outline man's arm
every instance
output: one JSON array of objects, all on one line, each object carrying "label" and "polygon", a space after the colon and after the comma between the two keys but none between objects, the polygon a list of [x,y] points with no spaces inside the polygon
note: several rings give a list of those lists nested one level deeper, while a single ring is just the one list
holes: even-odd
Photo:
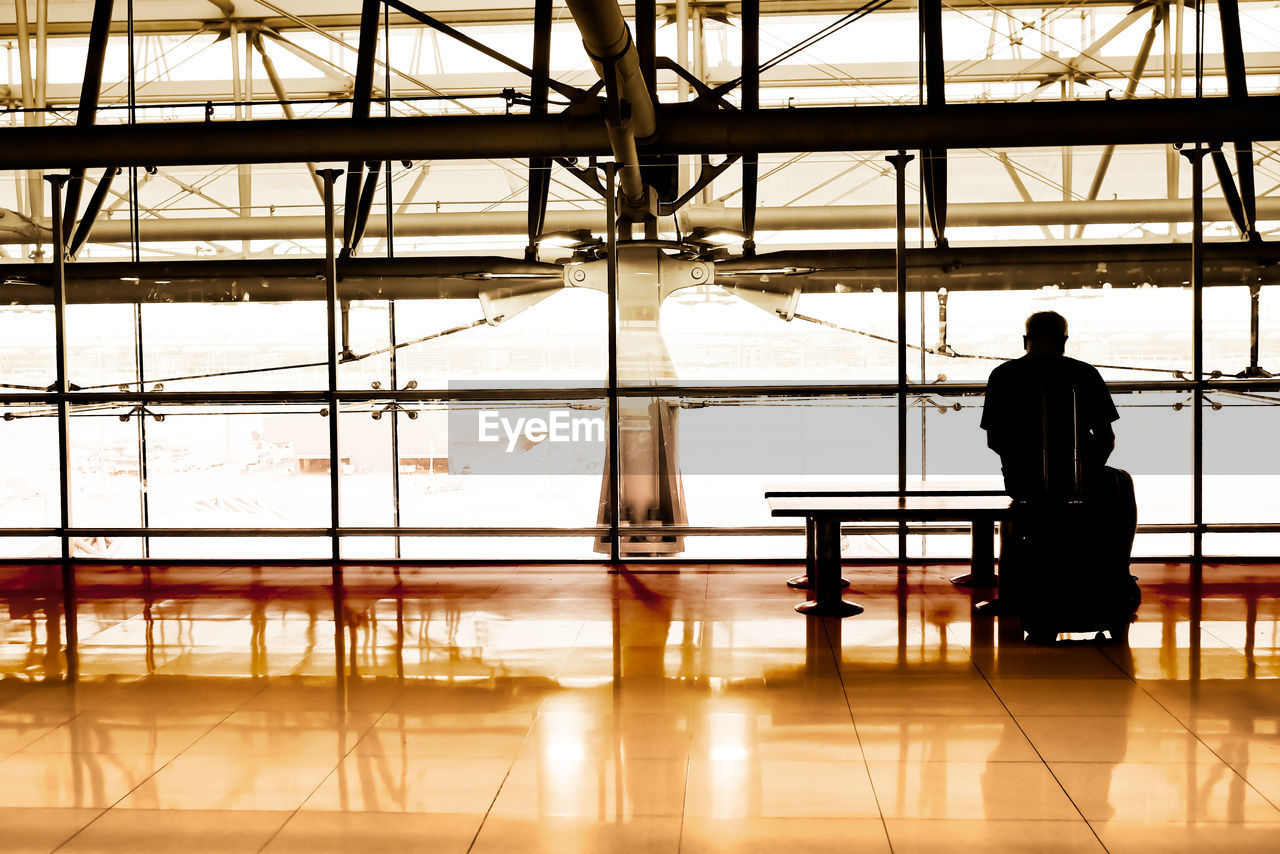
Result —
[{"label": "man's arm", "polygon": [[987,433],[987,444],[989,448],[997,454],[1003,456],[1008,445],[1007,438],[1002,430],[994,426],[984,428]]},{"label": "man's arm", "polygon": [[1102,422],[1094,426],[1092,433],[1092,442],[1094,446],[1094,450],[1100,465],[1105,465],[1115,447],[1115,437],[1113,429],[1109,423]]},{"label": "man's arm", "polygon": [[1005,404],[1005,394],[1004,383],[997,367],[989,377],[984,396],[984,407],[980,426],[986,431],[988,447],[1002,457],[1008,447],[1008,415]]},{"label": "man's arm", "polygon": [[1091,405],[1089,415],[1090,439],[1093,455],[1099,465],[1105,465],[1115,447],[1115,436],[1112,424],[1119,416],[1109,391],[1103,379],[1096,369],[1092,369],[1090,396]]}]

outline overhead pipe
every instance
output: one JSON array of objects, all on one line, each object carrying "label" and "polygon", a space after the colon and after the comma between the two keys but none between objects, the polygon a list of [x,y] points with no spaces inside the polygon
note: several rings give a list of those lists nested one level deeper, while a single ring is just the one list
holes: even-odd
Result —
[{"label": "overhead pipe", "polygon": [[642,69],[639,53],[616,0],[565,0],[581,34],[585,50],[616,103],[616,111],[607,118],[606,127],[610,148],[619,168],[619,186],[627,203],[636,207],[644,202],[646,192],[636,145],[637,139],[647,140],[657,133],[657,116]]},{"label": "overhead pipe", "polygon": [[[36,59],[35,82],[35,104],[42,109],[47,107],[48,25],[48,10],[49,0],[37,0]],[[44,115],[40,114],[39,123],[44,123]]]},{"label": "overhead pipe", "polygon": [[[953,227],[1160,223],[1189,222],[1190,200],[1162,198],[1110,201],[961,203],[950,205],[949,222]],[[143,241],[215,241],[313,238],[323,228],[320,216],[266,216],[246,218],[229,216],[144,219]],[[892,227],[894,205],[763,207],[757,213],[757,231],[885,229]],[[499,235],[524,235],[527,231],[527,213],[522,210],[448,213],[396,213],[396,237],[433,237]],[[739,209],[705,205],[689,205],[677,214],[681,232],[688,233],[695,228],[739,230]],[[48,226],[0,208],[0,245],[31,243],[49,239]],[[543,228],[549,232],[599,229],[598,210],[552,210],[545,213]],[[94,240],[105,244],[129,239],[129,222],[121,220],[104,220],[93,229]],[[1205,200],[1206,221],[1231,222],[1233,214],[1224,200]],[[1280,198],[1259,198],[1258,213],[1261,220],[1280,220]],[[371,217],[365,235],[372,238],[386,238],[385,221]],[[907,212],[908,227],[919,227],[919,215],[914,207]]]},{"label": "overhead pipe", "polygon": [[[35,96],[35,83],[30,62],[29,25],[27,14],[27,0],[15,0],[16,29],[18,44],[22,107],[24,108],[23,121],[26,126],[37,125],[38,113],[33,109],[36,105]],[[38,169],[30,169],[27,176],[27,190],[29,207],[34,217],[43,215],[44,188]]]},{"label": "overhead pipe", "polygon": [[[953,227],[993,227],[1093,224],[1181,223],[1190,222],[1190,199],[1148,199],[1078,201],[953,203],[949,205],[948,224]],[[893,204],[833,206],[791,206],[760,209],[757,216],[757,231],[833,230],[846,229],[890,229],[893,225]],[[688,233],[695,227],[733,229],[738,228],[735,208],[696,205],[681,209],[678,220],[682,232]],[[1232,220],[1232,214],[1225,200],[1211,199],[1205,201],[1206,221],[1227,222]],[[1258,198],[1258,217],[1263,220],[1280,220],[1280,198]],[[907,214],[908,227],[921,227],[918,210],[912,207]]]}]

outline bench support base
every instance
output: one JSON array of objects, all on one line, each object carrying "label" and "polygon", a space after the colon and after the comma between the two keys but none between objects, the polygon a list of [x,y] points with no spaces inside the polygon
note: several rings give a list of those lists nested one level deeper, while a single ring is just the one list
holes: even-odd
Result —
[{"label": "bench support base", "polygon": [[950,578],[950,583],[956,586],[963,587],[997,587],[999,584],[998,576],[993,575],[988,579],[980,579],[973,573],[958,575]]},{"label": "bench support base", "polygon": [[806,528],[808,544],[806,565],[807,575],[794,578],[788,582],[803,581],[806,589],[814,591],[814,600],[798,604],[795,608],[797,612],[810,616],[848,617],[862,613],[865,608],[854,603],[843,601],[841,594],[842,588],[848,586],[848,581],[841,576],[840,524],[838,520],[826,518],[810,518]]},{"label": "bench support base", "polygon": [[[810,578],[808,574],[792,576],[787,581],[787,586],[794,589],[802,589],[806,590],[812,588]],[[850,581],[846,578],[840,578],[840,587],[845,588],[850,587]]]},{"label": "bench support base", "polygon": [[[816,572],[818,546],[817,541],[817,531],[818,525],[813,517],[807,517],[806,522],[806,571],[804,575],[793,576],[787,580],[787,587],[794,589],[814,589],[814,580]],[[843,589],[849,586],[850,582],[842,577],[839,584]],[[839,529],[837,524],[836,532],[837,540],[839,536]]]},{"label": "bench support base", "polygon": [[796,605],[794,610],[807,616],[819,616],[844,617],[857,615],[863,613],[865,609],[858,604],[838,599],[834,602],[808,601]]},{"label": "bench support base", "polygon": [[998,587],[998,579],[995,572],[994,559],[994,522],[990,519],[974,519],[971,524],[971,544],[972,550],[971,569],[969,573],[950,578],[951,583],[957,586],[974,587]]}]

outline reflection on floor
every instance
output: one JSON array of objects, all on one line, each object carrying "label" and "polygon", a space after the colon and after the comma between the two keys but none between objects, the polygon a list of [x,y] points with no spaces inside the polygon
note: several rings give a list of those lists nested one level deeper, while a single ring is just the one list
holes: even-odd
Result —
[{"label": "reflection on floor", "polygon": [[1209,566],[1201,596],[1186,585],[1187,566],[1139,566],[1146,598],[1128,648],[1079,643],[1032,649],[989,619],[970,619],[970,598],[944,581],[954,567],[849,568],[864,615],[843,621],[805,619],[790,608],[798,595],[782,584],[794,568],[682,567],[679,573],[607,575],[598,568],[348,568],[336,597],[329,569],[290,567],[80,568],[71,645],[56,568],[0,567],[0,595],[9,613],[0,626],[0,847],[6,852],[646,851],[1280,851],[1280,666],[1276,566]]}]

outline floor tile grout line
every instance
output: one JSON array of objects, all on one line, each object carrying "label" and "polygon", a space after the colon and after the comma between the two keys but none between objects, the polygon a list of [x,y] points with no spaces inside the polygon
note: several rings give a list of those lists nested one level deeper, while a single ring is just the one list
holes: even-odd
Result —
[{"label": "floor tile grout line", "polygon": [[81,833],[96,822],[113,807],[104,807],[87,822],[72,832],[64,839],[48,851],[53,854],[75,838]]},{"label": "floor tile grout line", "polygon": [[1273,676],[1280,676],[1280,672],[1270,665],[1258,661],[1256,655],[1250,655],[1240,648],[1201,626],[1201,632],[1224,644],[1225,648],[1229,649],[1239,654],[1255,666],[1265,671]]},{"label": "floor tile grout line", "polygon": [[[1126,673],[1126,677],[1140,690],[1167,714],[1181,725],[1192,738],[1206,749],[1246,785],[1280,814],[1280,806],[1260,790],[1229,761],[1222,756],[1215,750],[1194,730],[1154,695],[1149,692],[1138,682],[1136,675]],[[1123,673],[1125,672],[1115,660],[1103,653],[1106,658]],[[1216,638],[1215,636],[1201,628],[1202,632]],[[1231,649],[1243,655],[1243,651]]]},{"label": "floor tile grout line", "polygon": [[254,697],[266,690],[267,686],[263,685],[258,692],[244,699],[236,709],[229,710],[221,719],[213,723],[204,732],[185,747],[166,760],[161,766],[138,782],[114,802],[105,808],[100,813],[53,849],[51,849],[51,854],[61,849],[78,836],[101,819],[140,788],[171,765],[193,745],[223,723]]},{"label": "floor tile grout line", "polygon": [[996,690],[987,674],[979,667],[977,661],[973,661],[971,656],[971,661],[990,690],[1034,752],[1043,766],[1050,775],[1086,825],[1104,851],[1109,851],[1098,832],[1084,814],[1080,807],[1068,791],[1034,742],[1026,732],[1018,718],[1008,707],[1005,701]]},{"label": "floor tile grout line", "polygon": [[472,851],[488,819],[490,814],[502,792],[519,757],[513,758],[503,778],[493,796],[481,819],[480,823],[468,845],[467,854]]},{"label": "floor tile grout line", "polygon": [[[303,798],[297,807],[290,811],[288,816],[284,820],[258,850],[258,854],[264,851],[275,839],[289,822],[293,820],[306,804],[332,775],[339,772],[344,762],[348,759],[363,740],[386,716],[389,712],[390,706],[399,701],[399,696],[390,705],[377,715],[375,719],[352,744],[350,748],[338,758],[333,770],[322,778],[318,784]],[[346,714],[351,710],[343,708],[337,714]]]},{"label": "floor tile grout line", "polygon": [[497,788],[467,848],[467,854],[473,849],[493,809],[505,786],[516,763],[521,757],[525,745],[529,740],[543,713],[543,708],[546,702],[545,696],[539,701],[530,724],[521,742],[518,746],[509,766]]},{"label": "floor tile grout line", "polygon": [[[581,621],[577,631],[574,636],[573,640],[567,647],[564,658],[557,669],[553,678],[558,685],[561,679],[566,678],[563,674],[576,647],[586,627],[588,620]],[[541,703],[538,708],[540,713],[541,707]],[[535,713],[535,722],[537,717]]]},{"label": "floor tile grout line", "polygon": [[676,854],[680,854],[683,844],[683,833],[688,805],[689,783],[692,755],[692,726],[689,732],[689,744],[686,749],[684,777],[679,827],[676,838]]},{"label": "floor tile grout line", "polygon": [[0,755],[0,762],[2,762],[19,755],[38,742],[42,740],[81,716],[87,710],[82,710],[77,712],[65,720],[34,736],[30,741],[26,742],[15,748]]},{"label": "floor tile grout line", "polygon": [[[863,765],[877,810],[890,854],[894,851],[893,842],[888,830],[887,819],[880,804],[879,796],[862,743],[855,716],[848,695],[848,689],[844,679],[842,661],[843,649],[837,651],[830,635],[828,624],[824,622],[822,627],[828,648],[831,652],[837,675],[858,746]],[[832,618],[815,618],[818,619],[843,619],[839,616]],[[804,619],[816,619],[808,616]]]}]

